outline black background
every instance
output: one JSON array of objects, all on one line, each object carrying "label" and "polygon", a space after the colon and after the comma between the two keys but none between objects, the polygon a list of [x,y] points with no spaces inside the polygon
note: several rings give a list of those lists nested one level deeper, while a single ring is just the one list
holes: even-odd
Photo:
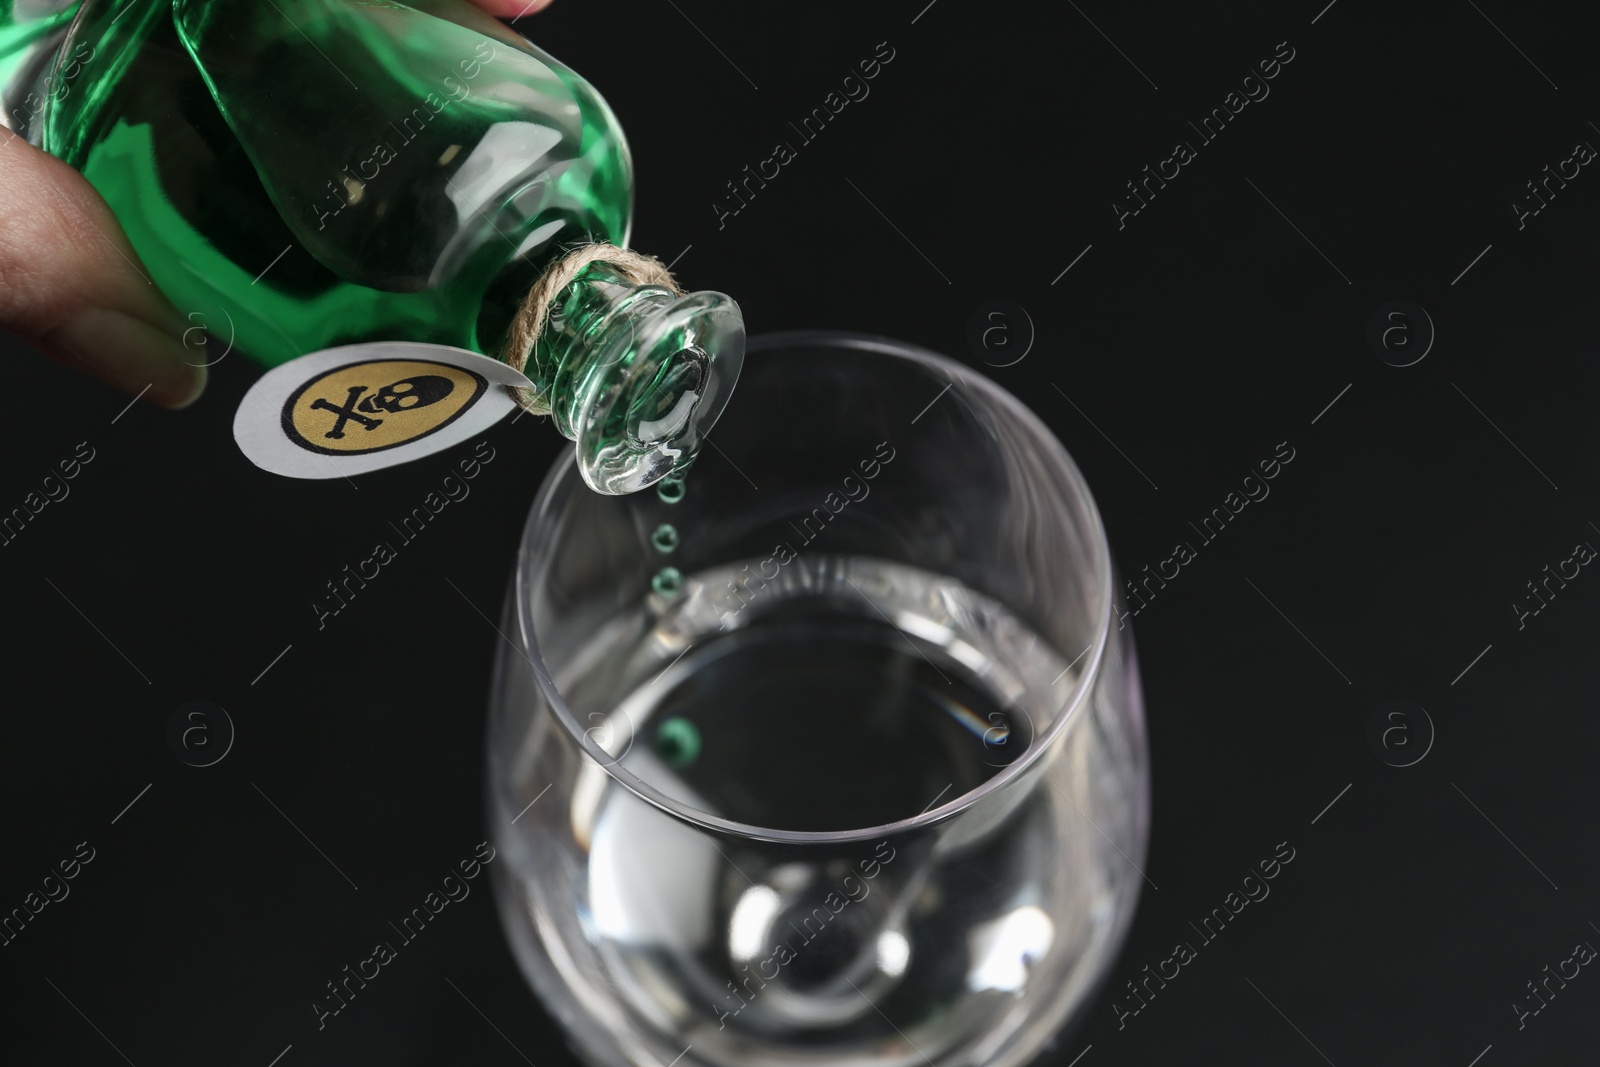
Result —
[{"label": "black background", "polygon": [[[1024,307],[1037,334],[1025,359],[987,372],[1046,419],[1088,475],[1125,575],[1156,565],[1282,441],[1296,459],[1136,617],[1153,755],[1154,815],[1145,893],[1111,986],[1046,1057],[1053,1064],[1569,1064],[1596,1058],[1600,978],[1585,970],[1519,1030],[1514,1003],[1582,940],[1600,944],[1595,834],[1600,577],[1586,569],[1520,629],[1513,601],[1583,540],[1600,545],[1593,313],[1600,177],[1591,163],[1521,229],[1510,203],[1581,140],[1600,147],[1592,22],[1558,5],[1333,3],[1136,6],[926,2],[759,4],[686,0],[625,4],[564,0],[520,27],[603,90],[630,134],[638,170],[635,247],[672,259],[684,284],[734,293],[753,332],[809,327],[861,330],[915,342],[984,368],[966,340],[974,312],[996,298]],[[484,712],[498,609],[524,514],[561,441],[533,419],[489,432],[496,459],[396,562],[319,632],[310,601],[448,473],[453,454],[348,481],[292,482],[253,469],[230,440],[231,412],[258,372],[237,354],[217,366],[206,398],[179,415],[135,404],[7,340],[0,510],[10,510],[83,441],[96,458],[0,555],[5,602],[2,910],[10,911],[82,840],[97,850],[61,900],[0,949],[0,1058],[15,1063],[255,1064],[401,1064],[575,1063],[504,948],[484,878],[320,1033],[310,1003],[481,841]],[[1296,858],[1224,934],[1119,1030],[1124,983],[1160,960],[1281,841]],[[815,141],[720,229],[712,201],[885,40],[895,57]],[[167,746],[168,717],[190,698],[224,705],[239,731],[226,760],[186,767]],[[1364,340],[1373,310],[1398,298],[1426,308],[1438,337],[1422,363],[1388,367]],[[1395,698],[1425,707],[1438,735],[1420,764],[1388,767],[1366,740],[1374,709]],[[1211,145],[1188,129],[1285,40],[1295,57]],[[1111,201],[1183,139],[1199,156],[1119,231]]]}]

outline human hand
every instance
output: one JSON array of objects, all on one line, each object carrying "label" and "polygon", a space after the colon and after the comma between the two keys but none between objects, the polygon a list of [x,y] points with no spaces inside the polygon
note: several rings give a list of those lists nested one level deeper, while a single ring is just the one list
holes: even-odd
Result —
[{"label": "human hand", "polygon": [[[157,289],[103,198],[78,171],[0,128],[0,264],[0,328],[30,340],[52,357],[126,392],[175,410],[193,403],[205,388],[207,355],[199,331]],[[497,18],[517,18],[548,6],[550,0],[472,0]]]}]

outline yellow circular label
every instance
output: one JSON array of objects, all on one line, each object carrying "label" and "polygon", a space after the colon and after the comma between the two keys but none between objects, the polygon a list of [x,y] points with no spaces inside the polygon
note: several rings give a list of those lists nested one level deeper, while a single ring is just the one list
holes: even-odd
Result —
[{"label": "yellow circular label", "polygon": [[290,395],[282,411],[283,432],[298,445],[313,452],[345,455],[375,452],[412,442],[445,427],[470,408],[487,391],[487,379],[460,367],[426,360],[376,360],[340,366],[307,382]]}]

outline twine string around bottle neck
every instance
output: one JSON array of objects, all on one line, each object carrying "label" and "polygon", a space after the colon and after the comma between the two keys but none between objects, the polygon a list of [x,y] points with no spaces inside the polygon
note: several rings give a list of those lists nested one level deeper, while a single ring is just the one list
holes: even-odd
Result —
[{"label": "twine string around bottle neck", "polygon": [[[503,362],[523,373],[548,322],[551,306],[564,290],[591,264],[603,263],[634,284],[662,286],[678,296],[685,295],[667,268],[657,258],[603,242],[584,244],[566,253],[549,266],[526,294],[508,332]],[[542,415],[550,414],[549,397],[530,389],[513,387],[511,391],[518,405],[531,414]]]}]

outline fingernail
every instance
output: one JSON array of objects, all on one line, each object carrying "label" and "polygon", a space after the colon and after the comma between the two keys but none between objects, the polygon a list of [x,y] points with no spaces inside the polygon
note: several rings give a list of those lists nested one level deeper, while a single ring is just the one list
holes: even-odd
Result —
[{"label": "fingernail", "polygon": [[140,320],[108,309],[94,308],[84,310],[40,340],[44,344],[98,378],[122,390],[173,410],[192,404],[203,392],[207,377],[205,367],[195,365],[190,352],[179,340]]}]

